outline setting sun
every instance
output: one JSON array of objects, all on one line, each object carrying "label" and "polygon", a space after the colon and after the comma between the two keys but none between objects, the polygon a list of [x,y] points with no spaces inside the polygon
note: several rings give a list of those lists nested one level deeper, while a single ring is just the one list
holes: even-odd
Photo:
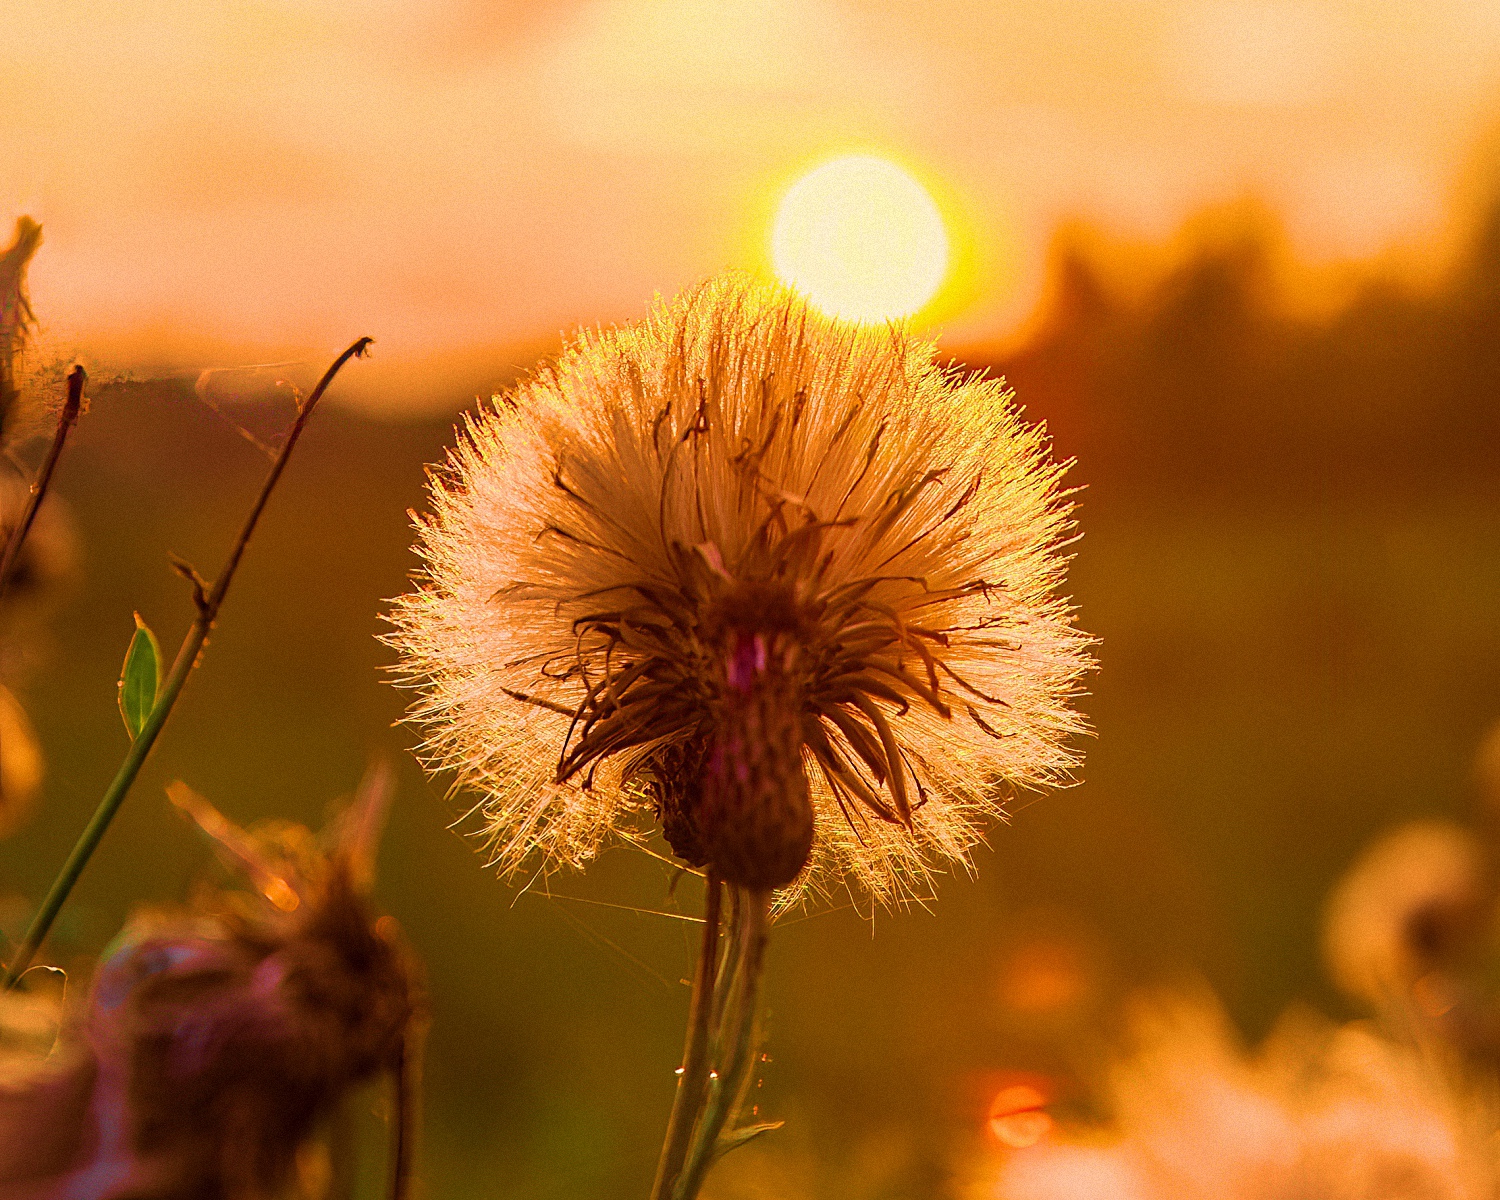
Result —
[{"label": "setting sun", "polygon": [[848,156],[829,161],[803,176],[789,189],[778,209],[772,233],[772,259],[776,273],[828,314],[858,321],[877,321],[908,316],[926,306],[942,284],[949,260],[948,237],[936,203],[922,185],[894,163],[872,156]]}]

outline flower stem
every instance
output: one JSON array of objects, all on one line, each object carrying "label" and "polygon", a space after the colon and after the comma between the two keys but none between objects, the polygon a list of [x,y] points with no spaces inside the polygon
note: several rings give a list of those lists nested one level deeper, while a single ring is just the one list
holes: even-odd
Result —
[{"label": "flower stem", "polygon": [[727,998],[722,1019],[716,1032],[716,1069],[710,1072],[706,1102],[671,1200],[695,1200],[709,1169],[726,1147],[721,1146],[721,1136],[742,1101],[757,1045],[759,986],[769,929],[770,892],[743,890],[739,898],[735,935],[736,940],[732,995]]},{"label": "flower stem", "polygon": [[709,1063],[710,1026],[715,1004],[717,959],[722,887],[711,867],[706,877],[707,884],[703,934],[693,985],[683,1062],[674,1101],[651,1195],[653,1200],[669,1200],[680,1173],[704,1099]]},{"label": "flower stem", "polygon": [[299,411],[286,439],[215,584],[206,591],[201,580],[194,577],[194,599],[198,611],[151,709],[94,814],[59,873],[4,974],[0,987],[13,988],[45,939],[60,910],[129,791],[199,657],[257,522],[315,406],[347,360],[364,354],[372,339],[363,337],[351,345],[334,361]]}]

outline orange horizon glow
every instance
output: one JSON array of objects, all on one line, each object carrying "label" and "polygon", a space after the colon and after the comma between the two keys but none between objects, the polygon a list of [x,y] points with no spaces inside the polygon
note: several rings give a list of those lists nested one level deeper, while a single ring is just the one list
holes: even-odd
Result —
[{"label": "orange horizon glow", "polygon": [[1494,192],[1494,123],[1500,110],[1500,9],[1452,0],[1413,7],[1380,0],[1054,0],[1013,7],[958,0],[541,0],[484,5],[465,0],[276,0],[250,7],[157,0],[144,8],[87,0],[41,0],[8,24],[0,64],[0,225],[25,212],[43,222],[46,240],[31,275],[45,339],[129,367],[229,365],[327,354],[362,333],[377,337],[378,358],[366,373],[389,408],[448,402],[433,380],[509,368],[577,325],[619,322],[725,266],[763,267],[772,225],[764,202],[809,165],[857,152],[914,164],[962,199],[962,231],[939,194],[944,223],[964,244],[925,319],[949,346],[997,345],[1023,329],[1041,301],[1049,240],[1075,218],[1124,241],[1163,243],[1198,210],[1253,195],[1284,225],[1290,255],[1314,270],[1362,261],[1413,279],[1439,271],[1473,198]]}]

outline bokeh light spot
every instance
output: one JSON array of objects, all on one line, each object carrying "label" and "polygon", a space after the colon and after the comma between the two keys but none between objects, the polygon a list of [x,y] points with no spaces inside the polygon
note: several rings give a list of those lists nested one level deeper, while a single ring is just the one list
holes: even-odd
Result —
[{"label": "bokeh light spot", "polygon": [[1060,937],[1039,937],[1024,942],[1016,948],[1004,965],[1000,983],[1001,1002],[1009,1011],[1025,1016],[1036,1017],[1059,1014],[1076,1007],[1087,997],[1092,982],[1083,948],[1073,941]]},{"label": "bokeh light spot", "polygon": [[1052,1129],[1052,1119],[1045,1110],[1046,1098],[1037,1088],[1022,1083],[1001,1089],[992,1101],[988,1115],[989,1129],[996,1139],[1006,1146],[1019,1149],[1031,1146],[1042,1140]]},{"label": "bokeh light spot", "polygon": [[772,260],[777,275],[830,315],[857,321],[875,322],[912,315],[928,303],[942,284],[949,262],[948,237],[937,204],[919,182],[895,164],[881,158],[861,155],[837,158],[810,171],[789,189],[778,209],[772,232]]}]

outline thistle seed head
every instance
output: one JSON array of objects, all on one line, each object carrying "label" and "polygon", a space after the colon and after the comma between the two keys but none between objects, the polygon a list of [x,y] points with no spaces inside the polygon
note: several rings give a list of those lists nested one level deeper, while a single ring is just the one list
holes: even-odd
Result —
[{"label": "thistle seed head", "polygon": [[821,317],[790,291],[732,275],[712,281],[629,328],[584,336],[554,363],[471,419],[446,468],[433,472],[431,513],[419,521],[424,576],[391,616],[429,765],[478,790],[494,860],[505,871],[586,862],[612,834],[644,838],[649,811],[680,858],[748,887],[780,887],[821,874],[895,900],[924,890],[932,864],[963,858],[1009,787],[1062,782],[1076,761],[1071,739],[1083,726],[1069,703],[1090,661],[1067,604],[1056,596],[1069,513],[1040,430],[1022,424],[1002,382],[947,373],[899,327],[866,328]]}]

